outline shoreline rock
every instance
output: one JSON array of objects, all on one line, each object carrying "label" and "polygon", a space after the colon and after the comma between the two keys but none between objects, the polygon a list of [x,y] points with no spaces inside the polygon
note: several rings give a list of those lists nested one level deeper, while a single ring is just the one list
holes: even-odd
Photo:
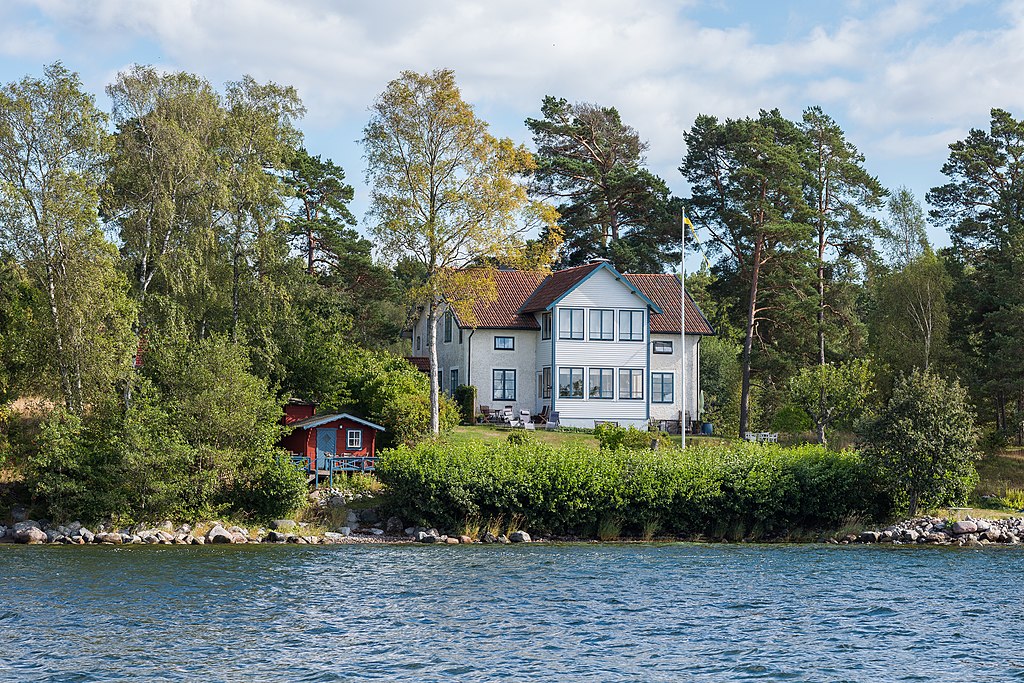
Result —
[{"label": "shoreline rock", "polygon": [[939,517],[919,516],[889,526],[881,530],[866,530],[858,534],[849,534],[840,539],[833,537],[824,542],[850,544],[935,545],[942,545],[978,547],[988,545],[1018,545],[1024,541],[1024,517],[1015,517],[1000,519],[985,519],[969,517],[951,524]]}]

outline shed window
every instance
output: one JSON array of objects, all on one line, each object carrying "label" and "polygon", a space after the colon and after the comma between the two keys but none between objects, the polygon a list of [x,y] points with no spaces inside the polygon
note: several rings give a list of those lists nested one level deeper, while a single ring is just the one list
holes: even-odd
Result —
[{"label": "shed window", "polygon": [[362,447],[362,429],[348,429],[346,433],[346,442],[347,450],[360,450]]},{"label": "shed window", "polygon": [[496,336],[494,339],[494,350],[514,350],[514,346],[515,338],[511,336]]}]

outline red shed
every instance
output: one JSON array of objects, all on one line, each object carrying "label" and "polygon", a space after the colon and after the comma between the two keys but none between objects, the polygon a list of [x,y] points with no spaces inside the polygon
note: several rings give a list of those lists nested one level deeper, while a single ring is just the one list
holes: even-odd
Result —
[{"label": "red shed", "polygon": [[291,432],[280,441],[281,447],[295,454],[305,457],[310,464],[315,463],[317,472],[338,471],[373,471],[376,461],[376,434],[385,430],[381,426],[347,413],[316,415],[316,404],[292,400],[285,407],[284,424],[292,428]]}]

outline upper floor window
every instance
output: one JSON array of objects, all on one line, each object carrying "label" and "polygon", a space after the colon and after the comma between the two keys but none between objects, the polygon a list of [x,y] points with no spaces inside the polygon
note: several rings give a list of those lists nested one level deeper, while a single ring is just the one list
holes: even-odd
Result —
[{"label": "upper floor window", "polygon": [[643,341],[644,337],[644,312],[641,310],[621,310],[619,314],[619,339],[623,341]]},{"label": "upper floor window", "polygon": [[574,308],[563,308],[559,310],[559,339],[584,340],[584,317],[585,313],[584,309]]},{"label": "upper floor window", "polygon": [[644,371],[637,369],[619,369],[619,399],[626,400],[643,400],[643,379]]},{"label": "upper floor window", "polygon": [[614,340],[614,311],[609,309],[592,309],[590,312],[590,331],[589,338],[592,340]]},{"label": "upper floor window", "polygon": [[494,336],[494,350],[514,350],[514,346],[515,338],[511,336]]},{"label": "upper floor window", "polygon": [[673,342],[669,340],[657,340],[652,342],[652,352],[656,354],[669,354],[673,353]]},{"label": "upper floor window", "polygon": [[416,339],[416,351],[420,351],[421,349],[421,336],[417,334]]},{"label": "upper floor window", "polygon": [[453,338],[453,317],[450,312],[446,312],[444,318],[444,335],[443,340],[446,344],[452,342]]},{"label": "upper floor window", "polygon": [[544,312],[541,316],[541,339],[546,340],[551,339],[552,325],[552,316],[550,312]]}]

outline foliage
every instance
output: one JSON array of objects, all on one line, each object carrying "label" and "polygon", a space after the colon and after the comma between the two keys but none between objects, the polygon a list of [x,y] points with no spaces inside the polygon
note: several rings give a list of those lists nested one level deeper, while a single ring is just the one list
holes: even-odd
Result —
[{"label": "foliage", "polygon": [[233,509],[249,514],[260,520],[269,520],[288,516],[305,504],[308,490],[305,474],[290,462],[283,451],[266,451],[247,455],[229,489],[223,496]]},{"label": "foliage", "polygon": [[992,109],[989,130],[972,129],[965,139],[950,144],[950,155],[941,170],[949,182],[930,191],[926,198],[934,208],[930,214],[939,225],[947,227],[954,247],[949,253],[948,266],[954,282],[951,295],[951,327],[959,357],[961,375],[967,378],[988,420],[994,422],[997,429],[1012,435],[1018,444],[1024,443],[1024,365],[1007,360],[1024,357],[1024,273],[1024,186],[1021,182],[1024,164],[1020,151],[1024,143],[1024,123],[1002,109]]},{"label": "foliage", "polygon": [[453,398],[458,407],[460,414],[462,423],[471,425],[476,423],[477,388],[473,385],[459,385],[455,390]]},{"label": "foliage", "polygon": [[609,258],[621,272],[661,272],[666,264],[679,262],[678,242],[681,201],[672,195],[664,181],[644,168],[647,144],[632,127],[623,123],[616,108],[586,103],[570,103],[563,99],[548,96],[543,99],[540,119],[528,118],[525,123],[532,133],[537,153],[532,192],[556,203],[564,238],[559,266],[577,266],[596,258]]},{"label": "foliage", "polygon": [[626,428],[607,422],[595,426],[594,434],[599,443],[602,450],[614,450],[622,448],[636,450],[650,449],[652,441],[667,439],[667,435],[660,432],[652,432],[638,429],[632,426]]},{"label": "foliage", "polygon": [[719,336],[702,337],[699,356],[701,388],[704,393],[704,409],[702,415],[703,420],[724,429],[726,425],[737,424],[739,419],[740,389],[741,374],[739,357],[741,350],[740,344],[729,339]]},{"label": "foliage", "polygon": [[919,505],[930,507],[963,504],[978,479],[973,461],[977,460],[975,423],[966,392],[958,382],[950,382],[935,373],[916,369],[897,381],[890,399],[881,414],[867,426],[863,435],[865,460],[877,469],[901,506],[906,506],[910,515],[916,514]]},{"label": "foliage", "polygon": [[834,427],[850,427],[865,410],[872,390],[870,366],[866,360],[856,360],[844,363],[829,363],[815,367],[801,369],[790,381],[790,397],[792,402],[810,418],[818,439],[818,443],[827,444],[827,431]]},{"label": "foliage", "polygon": [[525,218],[537,218],[550,224],[552,213],[539,209],[524,214],[528,206],[525,187],[516,181],[517,176],[533,171],[534,163],[528,149],[507,139],[496,139],[461,96],[452,70],[437,70],[427,75],[406,71],[390,83],[373,104],[363,139],[368,164],[367,177],[372,184],[370,216],[371,230],[381,251],[392,258],[411,257],[423,267],[425,279],[415,298],[427,308],[427,349],[430,360],[430,429],[436,435],[440,429],[440,401],[437,383],[437,319],[445,304],[454,308],[462,320],[473,323],[471,303],[493,287],[485,267],[466,274],[460,270],[491,258],[506,263],[514,261],[525,232],[531,227]]},{"label": "foliage", "polygon": [[545,533],[595,535],[602,521],[621,520],[623,531],[636,535],[657,527],[669,534],[723,534],[742,527],[756,534],[781,533],[785,529],[835,527],[852,514],[887,515],[888,504],[859,455],[853,451],[831,452],[819,446],[788,448],[737,443],[724,446],[650,450],[615,449],[598,451],[574,444],[556,448],[532,441],[521,444],[502,444],[425,442],[413,448],[402,447],[383,453],[378,472],[403,517],[455,530],[466,519],[493,519],[521,514],[530,528]]}]

